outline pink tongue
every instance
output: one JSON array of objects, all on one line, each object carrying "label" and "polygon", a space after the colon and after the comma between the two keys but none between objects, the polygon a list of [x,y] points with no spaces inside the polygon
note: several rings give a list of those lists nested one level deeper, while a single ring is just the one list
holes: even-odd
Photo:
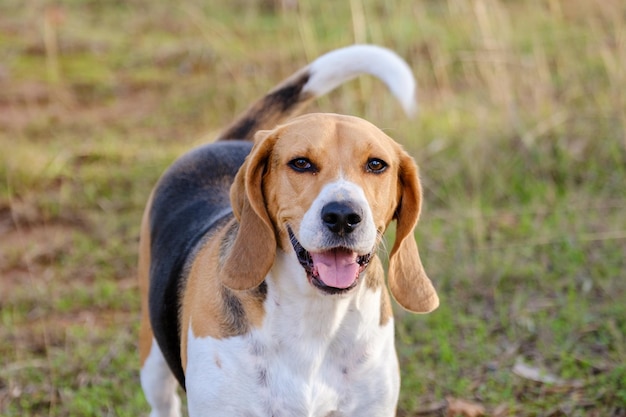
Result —
[{"label": "pink tongue", "polygon": [[359,266],[356,262],[357,253],[340,250],[333,250],[321,253],[311,253],[310,255],[313,261],[314,271],[316,270],[320,280],[327,286],[337,288],[348,288],[355,282],[358,276]]}]

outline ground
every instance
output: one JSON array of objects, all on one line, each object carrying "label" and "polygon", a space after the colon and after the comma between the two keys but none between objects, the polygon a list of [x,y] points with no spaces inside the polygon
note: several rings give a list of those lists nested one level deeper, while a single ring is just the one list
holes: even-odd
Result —
[{"label": "ground", "polygon": [[347,44],[369,42],[393,48],[412,65],[419,85],[420,115],[409,121],[378,80],[361,78],[320,99],[311,109],[359,115],[373,122],[406,146],[420,166],[426,204],[416,235],[425,267],[440,293],[441,307],[430,315],[412,315],[397,309],[397,344],[403,377],[399,416],[626,416],[626,120],[626,5],[619,1],[551,0],[494,0],[313,2],[189,1],[179,3],[132,0],[124,2],[4,0],[0,6],[0,415],[12,416],[148,415],[138,380],[137,336],[139,303],[136,276],[137,237],[142,208],[159,174],[184,150],[211,140],[233,117],[284,77],[325,51]]}]

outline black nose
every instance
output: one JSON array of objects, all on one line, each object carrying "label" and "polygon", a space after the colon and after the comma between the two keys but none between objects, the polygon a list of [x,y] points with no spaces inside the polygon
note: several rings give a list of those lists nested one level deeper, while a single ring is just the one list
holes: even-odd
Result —
[{"label": "black nose", "polygon": [[362,217],[354,207],[346,203],[332,202],[327,204],[322,208],[321,215],[322,220],[329,230],[336,234],[341,235],[351,233],[359,224],[362,220]]}]

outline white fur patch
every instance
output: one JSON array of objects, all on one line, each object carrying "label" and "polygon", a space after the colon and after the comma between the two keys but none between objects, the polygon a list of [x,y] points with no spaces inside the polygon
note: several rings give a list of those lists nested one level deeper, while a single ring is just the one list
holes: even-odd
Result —
[{"label": "white fur patch", "polygon": [[328,229],[323,223],[321,213],[324,206],[331,202],[349,202],[358,206],[362,211],[363,216],[359,227],[351,233],[350,240],[354,242],[354,246],[350,246],[350,249],[362,255],[372,252],[376,243],[377,233],[372,213],[362,188],[356,184],[345,180],[339,180],[325,185],[303,217],[297,237],[301,245],[309,252],[320,252],[329,249],[328,238],[329,233]]},{"label": "white fur patch", "polygon": [[[381,287],[375,292],[362,285],[349,295],[339,297],[322,294],[307,283],[304,274],[296,269],[297,261],[293,261],[293,255],[279,252],[274,268],[267,277],[268,291],[265,303],[266,314],[262,326],[244,335],[224,339],[198,338],[188,329],[188,362],[186,378],[189,411],[191,416],[316,416],[394,416],[399,388],[399,375],[394,343],[393,319],[383,326],[379,326]],[[298,284],[300,280],[304,281],[305,287]],[[303,290],[308,294],[297,294]]]}]

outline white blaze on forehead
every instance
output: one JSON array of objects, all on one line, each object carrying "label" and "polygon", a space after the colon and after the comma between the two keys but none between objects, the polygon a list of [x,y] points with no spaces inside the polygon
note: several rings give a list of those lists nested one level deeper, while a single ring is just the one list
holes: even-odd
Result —
[{"label": "white blaze on forehead", "polygon": [[360,209],[362,218],[360,225],[351,234],[351,249],[361,255],[369,253],[374,249],[377,234],[371,210],[362,188],[353,182],[340,179],[325,186],[321,191],[303,217],[300,227],[298,239],[301,245],[309,252],[320,252],[330,249],[329,244],[331,233],[323,222],[321,213],[324,207],[330,202],[348,203]]}]

